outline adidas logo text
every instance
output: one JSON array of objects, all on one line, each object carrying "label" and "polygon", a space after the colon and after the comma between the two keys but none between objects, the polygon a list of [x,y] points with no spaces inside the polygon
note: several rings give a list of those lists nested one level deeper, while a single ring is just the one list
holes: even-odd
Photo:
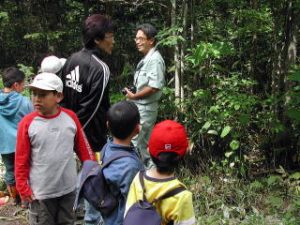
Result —
[{"label": "adidas logo text", "polygon": [[66,86],[71,88],[77,91],[78,92],[82,92],[82,85],[79,85],[79,75],[80,77],[79,70],[79,66],[76,66],[75,69],[70,72],[70,74],[66,75],[66,79],[65,84]]}]

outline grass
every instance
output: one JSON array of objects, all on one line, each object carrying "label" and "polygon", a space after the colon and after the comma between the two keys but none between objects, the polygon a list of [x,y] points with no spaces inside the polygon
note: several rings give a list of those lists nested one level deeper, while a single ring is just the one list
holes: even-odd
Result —
[{"label": "grass", "polygon": [[[270,175],[250,180],[248,179],[241,179],[229,174],[225,175],[215,169],[201,174],[194,173],[182,167],[179,173],[179,179],[186,184],[193,194],[194,200],[194,208],[198,224],[205,225],[284,225],[300,225],[300,173],[289,174],[281,168],[278,174]],[[0,167],[4,166],[0,162]],[[2,189],[6,186],[3,185]]]},{"label": "grass", "polygon": [[234,225],[240,224],[245,225],[300,225],[300,178],[294,179],[289,176],[285,178],[283,174],[277,175],[272,175],[265,177],[255,179],[251,181],[237,178],[233,176],[226,176],[214,171],[207,174],[193,175],[188,171],[183,168],[180,174],[181,179],[189,188],[192,192],[194,197],[194,204],[195,212],[198,224],[211,225],[219,225],[223,224]]}]

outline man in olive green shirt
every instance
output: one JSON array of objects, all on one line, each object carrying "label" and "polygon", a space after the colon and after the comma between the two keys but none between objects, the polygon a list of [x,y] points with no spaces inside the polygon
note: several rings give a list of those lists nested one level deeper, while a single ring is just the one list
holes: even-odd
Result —
[{"label": "man in olive green shirt", "polygon": [[165,84],[165,64],[161,55],[155,46],[156,42],[155,37],[157,33],[156,29],[150,24],[142,24],[137,29],[135,40],[138,51],[144,55],[143,59],[138,64],[134,76],[134,85],[136,88],[136,93],[131,92],[129,89],[125,88],[127,92],[127,98],[133,101],[137,106],[139,110],[141,127],[140,133],[133,140],[133,144],[137,147],[140,152],[145,165],[148,166],[150,158],[147,148],[149,137],[157,118],[158,108],[158,101],[160,100],[162,93],[162,89]]}]

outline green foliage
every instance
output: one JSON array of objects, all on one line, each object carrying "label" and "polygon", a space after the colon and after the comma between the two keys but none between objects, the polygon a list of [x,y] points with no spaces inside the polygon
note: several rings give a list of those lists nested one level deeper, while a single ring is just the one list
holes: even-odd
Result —
[{"label": "green foliage", "polygon": [[125,100],[124,94],[123,96],[121,93],[113,93],[110,95],[110,99],[111,105],[120,101]]},{"label": "green foliage", "polygon": [[28,78],[34,74],[34,68],[31,66],[27,66],[23,64],[18,64],[18,68],[25,74],[26,78]]},{"label": "green foliage", "polygon": [[163,46],[167,46],[171,47],[176,45],[179,41],[180,42],[184,41],[184,38],[178,33],[181,33],[183,29],[178,27],[172,27],[170,28],[166,28],[162,30],[158,33],[157,38],[159,40],[157,44]]},{"label": "green foliage", "polygon": [[224,176],[221,171],[217,169],[213,169],[208,172],[201,175],[191,176],[190,171],[181,170],[180,177],[188,187],[194,193],[194,206],[196,213],[198,222],[202,224],[242,224],[247,225],[268,224],[287,224],[296,225],[300,219],[299,211],[300,207],[300,195],[295,195],[293,190],[289,187],[290,183],[286,181],[291,180],[288,174],[271,175],[265,178],[257,178],[250,182],[245,180],[241,180],[234,176]]},{"label": "green foliage", "polygon": [[294,83],[291,88],[287,93],[286,95],[288,100],[287,105],[287,109],[286,113],[289,118],[294,122],[296,126],[299,126],[300,124],[300,68],[298,67],[296,67],[290,71],[289,81],[294,82]]},{"label": "green foliage", "polygon": [[160,102],[159,106],[158,121],[160,121],[166,119],[174,119],[176,116],[176,112],[180,111],[178,105],[174,104],[175,100],[175,92],[173,88],[164,87],[162,91],[163,92],[163,96]]},{"label": "green foliage", "polygon": [[239,74],[235,73],[228,77],[215,76],[210,78],[211,82],[212,82],[210,90],[199,89],[194,92],[194,97],[186,100],[185,104],[186,110],[187,123],[194,128],[190,129],[191,137],[195,142],[199,138],[199,133],[209,142],[212,148],[222,140],[223,145],[225,152],[224,165],[230,165],[236,169],[239,169],[242,174],[245,170],[243,163],[243,157],[240,153],[248,149],[247,142],[248,141],[243,138],[248,136],[248,129],[250,129],[252,124],[257,122],[255,116],[255,106],[259,103],[259,99],[255,95],[251,95],[247,90],[251,90],[251,88],[256,82],[242,78]]},{"label": "green foliage", "polygon": [[190,55],[186,57],[186,60],[191,63],[194,67],[198,66],[203,63],[204,60],[210,59],[214,59],[214,58],[218,59],[223,56],[230,55],[234,53],[234,48],[231,43],[227,43],[221,42],[210,43],[200,42],[196,47],[191,50],[191,54]]},{"label": "green foliage", "polygon": [[248,35],[252,36],[254,32],[255,33],[269,33],[273,31],[274,22],[272,20],[272,13],[269,7],[262,7],[258,9],[242,9],[234,11],[232,11],[233,16],[237,17],[238,19],[238,28],[232,31],[237,37],[240,36]]},{"label": "green foliage", "polygon": [[[24,72],[26,78],[25,79],[25,83],[30,83],[34,75],[34,68],[30,66],[27,66],[23,64],[18,64],[18,68],[23,72]],[[30,96],[30,93],[28,88],[25,88],[23,92],[24,95],[28,97]]]},{"label": "green foliage", "polygon": [[0,21],[1,23],[0,24],[5,23],[7,23],[9,20],[8,13],[6,12],[0,12]]}]

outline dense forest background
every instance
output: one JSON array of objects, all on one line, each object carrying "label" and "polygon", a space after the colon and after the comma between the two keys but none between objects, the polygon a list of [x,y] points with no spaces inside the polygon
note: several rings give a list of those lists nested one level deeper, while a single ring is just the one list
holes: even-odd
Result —
[{"label": "dense forest background", "polygon": [[81,48],[81,29],[84,18],[93,13],[102,13],[111,16],[116,26],[116,44],[113,55],[110,60],[113,75],[111,92],[113,101],[120,100],[119,90],[124,86],[131,83],[134,68],[141,56],[137,52],[133,39],[135,35],[135,26],[146,21],[152,23],[159,29],[159,47],[168,65],[167,84],[160,110],[160,119],[175,118],[183,122],[189,130],[193,153],[200,157],[193,157],[194,165],[203,165],[216,159],[237,168],[244,175],[250,167],[262,163],[264,168],[275,168],[281,165],[290,169],[299,168],[300,156],[299,152],[300,144],[300,106],[299,85],[300,77],[297,41],[299,37],[299,19],[300,2],[279,0],[265,1],[222,0],[208,1],[195,0],[185,1],[114,0],[100,1],[47,0],[37,1],[2,1],[0,11],[0,68],[18,64],[28,73],[36,73],[42,59],[51,54],[66,58]]},{"label": "dense forest background", "polygon": [[[159,48],[166,62],[168,70],[166,75],[167,83],[162,101],[160,105],[159,120],[168,118],[180,120],[188,129],[191,145],[191,155],[185,160],[185,166],[192,174],[205,173],[221,176],[235,176],[250,181],[254,178],[274,174],[278,174],[267,178],[266,186],[280,183],[280,188],[294,188],[300,194],[300,83],[299,50],[300,0],[294,0],[119,0],[87,0],[83,1],[69,0],[14,0],[0,0],[0,69],[17,64],[29,76],[36,73],[42,59],[51,54],[61,57],[66,57],[81,48],[81,26],[84,19],[90,14],[101,13],[109,15],[113,20],[117,28],[115,35],[116,45],[112,56],[109,60],[113,75],[111,82],[111,98],[113,102],[123,98],[119,91],[122,87],[132,82],[133,70],[141,56],[137,51],[133,40],[136,26],[141,23],[148,22],[154,24],[159,31]],[[282,203],[277,195],[269,201],[274,205]],[[212,178],[200,181],[210,187]],[[264,183],[260,182],[261,186],[254,182],[255,190],[262,188]],[[208,213],[209,206],[197,210]],[[299,198],[294,206],[299,210],[300,204]],[[188,181],[192,185],[197,182],[193,179]],[[200,193],[198,198],[204,198]],[[225,219],[224,206],[222,210]]]}]

